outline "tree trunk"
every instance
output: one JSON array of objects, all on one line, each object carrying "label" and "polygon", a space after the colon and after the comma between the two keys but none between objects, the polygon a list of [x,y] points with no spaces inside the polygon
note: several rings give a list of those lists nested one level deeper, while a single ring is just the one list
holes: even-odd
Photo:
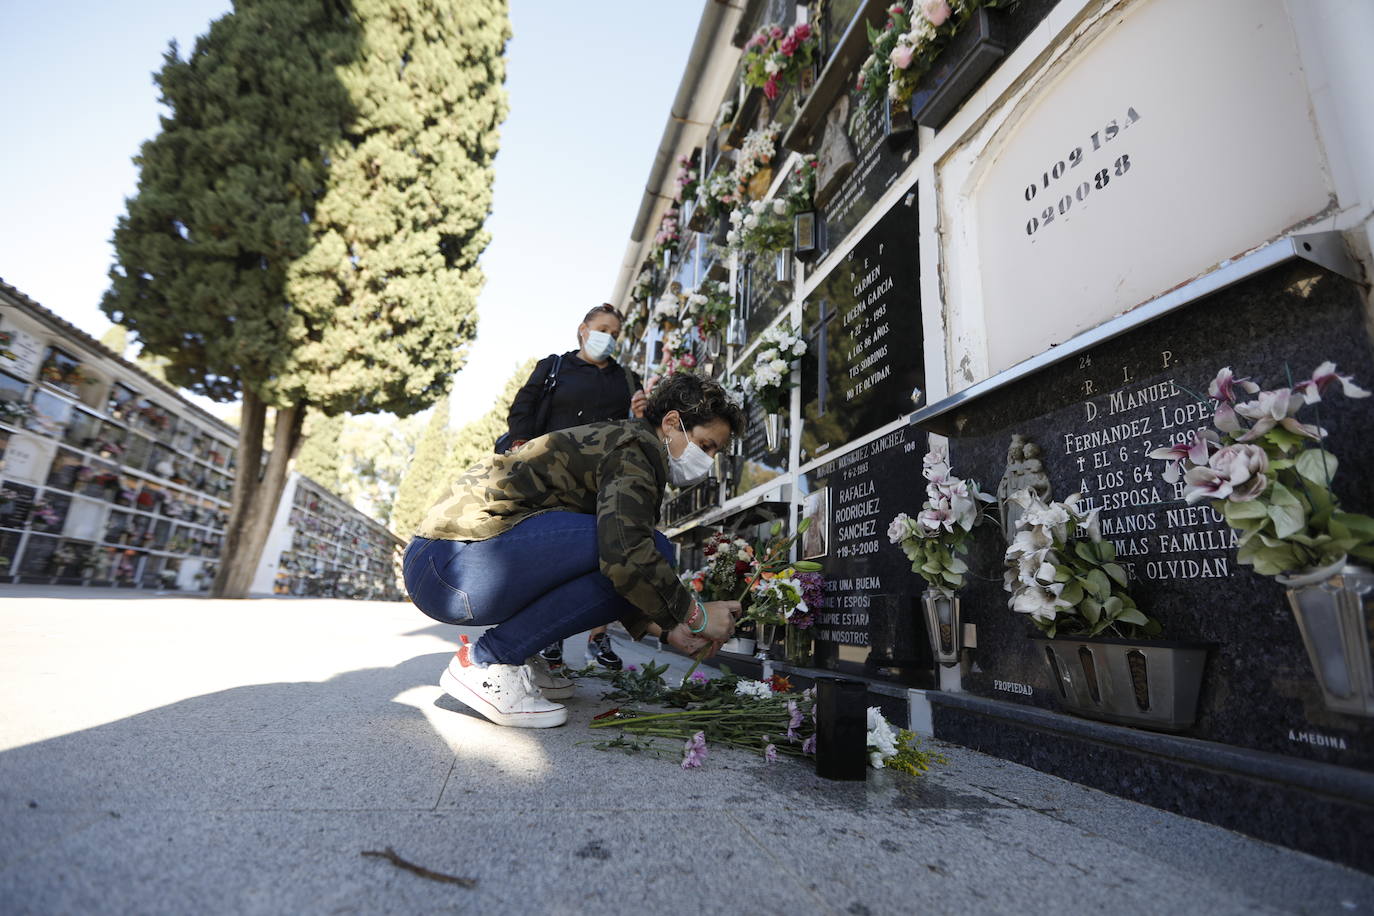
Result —
[{"label": "tree trunk", "polygon": [[212,593],[215,597],[242,598],[249,593],[284,489],[290,464],[301,441],[305,405],[294,405],[276,410],[273,447],[266,466],[262,465],[262,434],[265,427],[266,405],[250,390],[245,387],[240,432],[240,458],[222,556]]}]

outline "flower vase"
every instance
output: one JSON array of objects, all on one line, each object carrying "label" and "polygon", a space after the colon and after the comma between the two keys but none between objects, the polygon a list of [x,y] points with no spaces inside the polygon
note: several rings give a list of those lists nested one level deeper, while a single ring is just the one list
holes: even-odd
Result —
[{"label": "flower vase", "polygon": [[785,655],[788,662],[799,666],[810,666],[813,660],[814,644],[811,628],[804,629],[791,625],[786,625],[784,637],[785,645]]},{"label": "flower vase", "polygon": [[912,117],[911,110],[907,103],[897,101],[889,95],[884,98],[884,128],[886,141],[891,149],[899,149],[910,141],[915,132],[915,123]]},{"label": "flower vase", "polygon": [[808,210],[794,214],[793,239],[794,254],[797,258],[804,261],[814,257],[818,253],[819,245],[819,225],[816,211]]},{"label": "flower vase", "polygon": [[780,445],[782,416],[780,412],[770,412],[764,415],[764,424],[766,443],[769,452],[776,452]]},{"label": "flower vase", "polygon": [[790,248],[785,248],[775,254],[775,280],[779,283],[790,283],[794,278],[792,252]]},{"label": "flower vase", "polygon": [[922,601],[927,631],[933,653],[939,664],[945,667],[951,667],[959,663],[962,636],[960,600],[955,592],[943,589],[929,588],[922,593]]},{"label": "flower vase", "polygon": [[1374,633],[1374,569],[1348,564],[1343,558],[1331,565],[1290,576],[1275,577],[1279,583],[1287,587],[1287,596],[1320,688],[1325,706],[1330,710],[1353,715],[1374,716],[1374,663],[1371,659],[1370,633]]},{"label": "flower vase", "polygon": [[755,658],[762,660],[771,659],[771,649],[774,641],[777,625],[768,623],[758,623],[757,628],[757,634]]}]

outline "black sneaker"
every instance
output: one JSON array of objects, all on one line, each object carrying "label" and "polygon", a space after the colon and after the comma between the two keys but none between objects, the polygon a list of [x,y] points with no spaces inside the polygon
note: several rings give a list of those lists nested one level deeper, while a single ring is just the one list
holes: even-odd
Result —
[{"label": "black sneaker", "polygon": [[562,640],[550,645],[540,651],[539,655],[547,662],[551,671],[558,671],[563,665],[563,661]]},{"label": "black sneaker", "polygon": [[612,643],[608,633],[602,633],[589,637],[588,648],[588,655],[594,663],[613,671],[620,671],[623,667],[623,661],[613,650]]}]

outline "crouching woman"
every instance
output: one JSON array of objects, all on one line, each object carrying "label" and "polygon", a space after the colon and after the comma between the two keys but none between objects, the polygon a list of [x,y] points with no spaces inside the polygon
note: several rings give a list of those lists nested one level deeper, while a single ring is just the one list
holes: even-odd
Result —
[{"label": "crouching woman", "polygon": [[548,728],[566,722],[567,708],[553,701],[570,695],[572,682],[552,675],[537,654],[541,648],[572,635],[619,619],[633,636],[665,634],[669,644],[691,654],[731,638],[740,609],[736,601],[701,603],[676,575],[670,542],[655,529],[666,484],[687,485],[704,478],[714,458],[744,426],[743,413],[717,382],[682,372],[663,380],[650,395],[643,418],[600,422],[547,434],[508,454],[488,457],[464,473],[428,514],[405,552],[403,570],[406,587],[417,608],[438,621],[463,626],[492,626],[473,644],[465,637],[439,682],[451,696],[499,725]]}]

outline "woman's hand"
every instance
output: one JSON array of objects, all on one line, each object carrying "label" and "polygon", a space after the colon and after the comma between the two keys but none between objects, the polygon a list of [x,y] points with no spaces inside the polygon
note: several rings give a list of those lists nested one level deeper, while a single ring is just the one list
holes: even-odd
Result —
[{"label": "woman's hand", "polygon": [[643,418],[645,409],[647,405],[647,397],[643,389],[635,391],[632,396],[630,404],[631,412],[635,418]]},{"label": "woman's hand", "polygon": [[713,654],[720,647],[720,642],[706,639],[703,634],[691,634],[686,624],[679,624],[667,633],[666,640],[671,646],[690,656],[694,656],[704,649],[709,650],[707,654]]},{"label": "woman's hand", "polygon": [[707,615],[707,623],[705,629],[698,635],[715,642],[721,642],[732,638],[737,620],[742,612],[741,604],[737,601],[715,601],[704,604]]}]

